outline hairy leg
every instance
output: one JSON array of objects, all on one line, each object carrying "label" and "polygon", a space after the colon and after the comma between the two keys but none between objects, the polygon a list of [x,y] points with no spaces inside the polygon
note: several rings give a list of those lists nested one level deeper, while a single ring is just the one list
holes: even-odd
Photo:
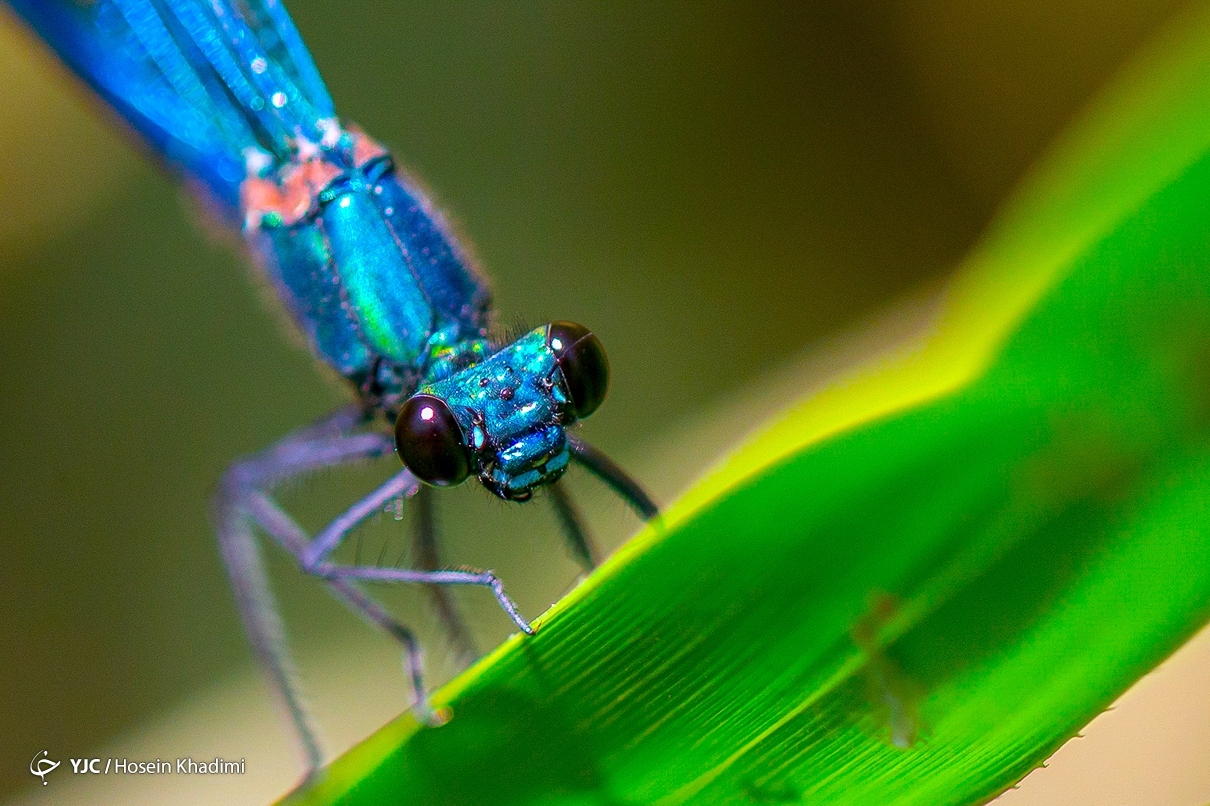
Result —
[{"label": "hairy leg", "polygon": [[659,508],[641,485],[605,454],[572,434],[567,434],[567,444],[572,458],[604,482],[618,495],[645,521],[650,521],[659,515]]},{"label": "hairy leg", "polygon": [[600,552],[586,528],[582,517],[561,480],[547,487],[547,493],[568,545],[578,563],[587,571],[592,571],[600,562]]},{"label": "hairy leg", "polygon": [[[489,587],[504,611],[522,631],[532,635],[533,630],[504,591],[502,582],[489,570],[439,568],[431,494],[404,468],[337,517],[313,539],[273,500],[273,491],[284,482],[307,475],[321,469],[383,456],[394,450],[391,438],[381,431],[365,429],[369,421],[358,407],[348,407],[292,434],[262,452],[238,461],[225,474],[214,500],[214,518],[221,550],[255,655],[284,704],[302,744],[309,776],[322,764],[322,750],[300,695],[284,632],[260,557],[255,531],[259,527],[297,560],[304,570],[324,579],[332,593],[358,614],[397,639],[405,649],[405,669],[414,688],[418,716],[427,721],[434,719],[424,687],[420,651],[414,634],[359,588],[358,582],[411,582],[425,585],[456,645],[468,656],[475,649],[469,633],[442,586],[469,585]],[[420,496],[413,538],[416,569],[333,563],[330,556],[357,527],[393,499]],[[658,515],[658,508],[642,488],[608,457],[572,436],[568,439],[573,458],[608,484],[646,521]],[[551,492],[556,512],[574,552],[587,568],[596,564],[596,552],[569,497],[557,484]]]},{"label": "hairy leg", "polygon": [[259,454],[238,461],[227,471],[213,500],[213,515],[221,551],[232,584],[238,606],[255,655],[285,707],[301,743],[308,774],[312,774],[323,760],[315,730],[303,704],[283,629],[261,559],[254,528],[260,524],[250,508],[255,495],[290,478],[321,468],[379,455],[391,447],[381,436],[352,433],[363,419],[357,409],[345,408],[287,437]]},{"label": "hairy leg", "polygon": [[[456,655],[456,662],[459,670],[467,668],[480,657],[480,652],[450,590],[440,585],[425,585],[431,604],[444,628]],[[413,498],[412,562],[419,568],[428,571],[438,570],[442,566],[437,541],[437,535],[434,491],[422,485]]]}]

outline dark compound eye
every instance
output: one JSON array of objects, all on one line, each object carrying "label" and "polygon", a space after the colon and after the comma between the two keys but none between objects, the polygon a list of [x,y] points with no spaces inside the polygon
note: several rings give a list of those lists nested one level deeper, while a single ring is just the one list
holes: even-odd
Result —
[{"label": "dark compound eye", "polygon": [[567,322],[556,322],[549,325],[547,341],[563,374],[576,418],[584,418],[597,409],[604,399],[608,388],[609,374],[608,362],[600,341],[589,330],[578,324]]},{"label": "dark compound eye", "polygon": [[406,401],[399,413],[395,428],[396,447],[400,458],[406,467],[421,481],[435,486],[451,486],[459,484],[470,475],[470,456],[463,439],[462,430],[449,407],[442,399],[430,395],[418,394]]}]

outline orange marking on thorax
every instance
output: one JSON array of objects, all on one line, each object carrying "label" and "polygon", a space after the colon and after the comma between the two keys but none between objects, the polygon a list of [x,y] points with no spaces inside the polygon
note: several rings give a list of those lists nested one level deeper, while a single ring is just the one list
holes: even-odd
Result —
[{"label": "orange marking on thorax", "polygon": [[351,135],[353,142],[353,149],[354,163],[357,167],[361,167],[370,160],[388,153],[383,146],[368,136],[365,132],[354,126],[350,126],[345,129]]},{"label": "orange marking on thorax", "polygon": [[[277,213],[285,225],[293,225],[305,217],[314,207],[318,194],[344,172],[322,153],[285,166],[272,178],[263,178],[250,173],[241,186],[241,207],[244,212],[246,227],[252,229],[259,227],[264,215]],[[372,159],[388,154],[385,148],[356,127],[345,129],[352,139],[354,165],[360,168]]]},{"label": "orange marking on thorax", "polygon": [[321,156],[294,165],[286,166],[279,175],[279,181],[252,176],[248,177],[241,186],[241,204],[249,227],[257,227],[264,215],[273,212],[279,214],[286,225],[291,225],[305,217],[315,203],[317,195],[344,172]]}]

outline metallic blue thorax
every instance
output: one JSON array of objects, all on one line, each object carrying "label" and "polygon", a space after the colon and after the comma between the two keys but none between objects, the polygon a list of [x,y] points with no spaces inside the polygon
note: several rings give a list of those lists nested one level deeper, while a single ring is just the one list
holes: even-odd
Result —
[{"label": "metallic blue thorax", "polygon": [[[449,345],[484,338],[488,324],[490,294],[485,282],[460,253],[439,214],[406,178],[399,176],[385,152],[357,165],[346,133],[337,146],[321,156],[326,166],[340,169],[313,197],[305,215],[292,223],[273,213],[250,217],[244,234],[317,355],[358,386],[389,402],[412,391],[425,374],[427,365]],[[472,351],[467,358],[482,359]]]},{"label": "metallic blue thorax", "polygon": [[288,15],[277,0],[9,0],[10,4],[85,82],[105,98],[229,223],[240,227],[256,259],[317,356],[353,384],[364,403],[393,419],[405,399],[420,387],[445,400],[458,420],[481,482],[505,498],[524,499],[535,486],[557,479],[569,461],[563,427],[572,421],[565,382],[542,328],[499,350],[488,338],[490,295],[485,281],[459,249],[444,220],[412,182],[399,173],[385,149],[337,117],[329,94]]},{"label": "metallic blue thorax", "polygon": [[[319,775],[322,754],[295,686],[268,579],[258,558],[257,532],[264,532],[297,560],[302,570],[323,578],[336,596],[403,644],[420,721],[445,722],[428,702],[415,635],[361,589],[364,582],[424,583],[462,658],[477,654],[469,633],[441,585],[487,586],[520,629],[534,633],[492,571],[441,568],[427,488],[460,484],[473,476],[500,498],[521,502],[560,479],[572,457],[625,498],[647,520],[658,514],[655,504],[618,466],[563,429],[598,409],[608,388],[608,363],[598,338],[582,325],[558,321],[531,331],[505,346],[490,339],[488,286],[462,253],[442,217],[379,144],[338,118],[322,80],[280,0],[6,0],[78,76],[114,109],[226,224],[240,230],[262,271],[316,355],[351,384],[358,401],[232,465],[215,496],[214,519],[222,552],[256,656],[281,696],[306,753],[310,780]],[[402,466],[313,537],[275,500],[277,489],[320,470],[385,456],[393,445]],[[411,568],[360,561],[360,539],[349,563],[335,554],[350,535],[382,506],[416,495]],[[562,485],[546,488],[569,544],[587,570],[595,566],[597,553]]]},{"label": "metallic blue thorax", "polygon": [[7,0],[77,74],[139,131],[172,170],[183,173],[225,221],[241,228],[255,256],[317,356],[355,384],[367,399],[388,408],[420,382],[432,350],[460,341],[485,338],[490,296],[485,282],[459,250],[441,216],[410,181],[399,174],[385,149],[338,120],[331,98],[294,25],[278,0],[113,0]]}]

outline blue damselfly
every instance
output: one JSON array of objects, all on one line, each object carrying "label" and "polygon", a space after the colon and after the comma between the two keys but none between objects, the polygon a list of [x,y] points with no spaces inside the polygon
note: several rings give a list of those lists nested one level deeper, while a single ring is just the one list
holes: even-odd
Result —
[{"label": "blue damselfly", "polygon": [[[363,582],[408,582],[428,585],[443,623],[466,657],[475,653],[468,632],[443,585],[487,586],[521,631],[532,631],[493,572],[440,568],[430,510],[432,488],[459,484],[473,476],[502,500],[525,501],[543,486],[577,558],[588,569],[599,559],[578,512],[558,480],[574,460],[606,482],[646,520],[658,512],[650,497],[614,463],[568,430],[602,403],[609,381],[602,345],[588,329],[568,321],[542,325],[506,343],[494,328],[488,285],[452,236],[444,218],[380,144],[338,116],[324,84],[285,9],[275,0],[103,0],[88,4],[15,0],[10,4],[32,29],[178,173],[227,227],[240,230],[252,256],[316,355],[347,382],[350,404],[230,467],[213,503],[216,530],[248,634],[301,739],[309,771],[321,764],[321,751],[292,679],[291,666],[257,547],[258,531],[273,539],[347,604],[402,643],[420,717],[431,720],[414,633],[363,592]],[[396,452],[404,467],[314,535],[304,531],[273,497],[281,484],[325,468]],[[401,496],[416,506],[412,569],[336,560],[333,553],[366,518]]]}]

